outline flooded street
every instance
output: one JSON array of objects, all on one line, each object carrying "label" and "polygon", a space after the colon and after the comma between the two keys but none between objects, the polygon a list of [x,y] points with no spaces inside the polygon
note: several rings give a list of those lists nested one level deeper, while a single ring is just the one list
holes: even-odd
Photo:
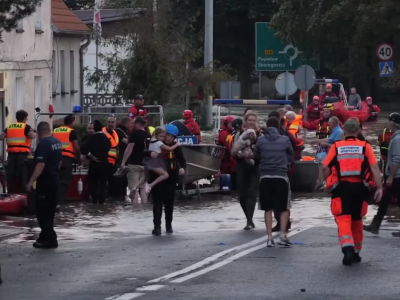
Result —
[{"label": "flooded street", "polygon": [[[293,245],[288,247],[267,248],[263,212],[256,210],[254,220],[255,230],[243,231],[246,221],[236,194],[212,194],[176,199],[173,226],[174,235],[166,235],[162,225],[163,236],[152,237],[153,222],[152,203],[131,205],[128,201],[108,200],[104,206],[87,203],[70,203],[62,207],[56,218],[56,229],[59,239],[59,248],[49,250],[33,249],[32,243],[39,233],[37,221],[33,218],[15,217],[0,217],[0,262],[4,282],[0,289],[0,300],[68,300],[72,299],[93,300],[163,300],[167,299],[182,300],[192,299],[201,300],[215,299],[254,300],[259,299],[340,300],[351,300],[356,297],[366,300],[384,299],[397,300],[400,289],[394,282],[400,281],[399,239],[392,237],[391,232],[399,229],[399,210],[396,206],[391,207],[378,235],[366,233],[362,253],[362,263],[347,267],[342,266],[342,255],[338,241],[336,224],[331,214],[329,195],[325,193],[293,194],[291,215],[292,227],[288,235]],[[379,150],[376,144],[377,136],[386,124],[386,118],[382,117],[377,123],[365,124],[364,133],[378,155]],[[364,222],[369,223],[376,211],[376,206],[371,205]],[[209,142],[214,141],[211,132],[204,132],[204,139]],[[316,150],[307,145],[306,155],[314,155]],[[2,239],[1,232],[6,230],[11,233]],[[316,133],[309,132],[306,137],[312,138]],[[269,111],[259,114],[265,118]],[[278,233],[274,233],[274,239],[278,239]]]},{"label": "flooded street", "polygon": [[[152,229],[152,203],[131,205],[126,198],[126,202],[110,202],[103,206],[98,206],[87,203],[74,203],[63,207],[60,214],[56,216],[56,225],[60,240],[71,241],[83,241],[98,240],[149,235]],[[230,231],[241,230],[244,226],[244,216],[235,194],[230,195],[222,194],[203,194],[200,200],[194,197],[177,200],[174,215],[174,228],[175,234]],[[321,224],[335,226],[330,211],[330,199],[328,194],[321,193],[303,195],[293,194],[293,207],[291,217],[294,223],[313,225]],[[12,239],[7,240],[7,243],[21,243],[34,240],[39,231],[36,219],[20,218],[12,218],[2,217],[3,224],[20,228],[26,231]],[[370,142],[379,158],[379,149],[377,145],[377,139],[378,135],[386,125],[389,112],[385,112],[377,123],[366,123],[363,127],[363,134]],[[255,218],[256,228],[264,228],[263,213],[256,210]],[[205,142],[213,142],[213,131],[203,132]],[[305,155],[315,155],[316,149],[306,143]],[[271,110],[258,111],[261,126],[263,121]],[[243,109],[234,107],[231,112],[235,115],[240,115]],[[376,207],[370,206],[370,211],[367,218],[370,219],[374,214]],[[308,132],[306,136],[310,139],[315,137],[315,132]],[[393,217],[397,218],[397,208],[391,210]],[[397,224],[391,223],[390,228]]]}]

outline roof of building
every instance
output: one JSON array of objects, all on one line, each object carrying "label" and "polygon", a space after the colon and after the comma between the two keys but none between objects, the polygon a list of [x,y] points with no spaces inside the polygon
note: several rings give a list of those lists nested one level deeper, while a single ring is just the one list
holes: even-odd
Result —
[{"label": "roof of building", "polygon": [[[143,10],[143,9],[138,8],[136,9],[101,9],[100,12],[101,19],[101,23],[112,22],[119,21],[129,17],[130,16],[138,14],[139,12]],[[87,24],[93,24],[94,15],[94,11],[92,10],[74,10],[75,15],[84,23]]]},{"label": "roof of building", "polygon": [[52,0],[52,10],[51,8],[53,32],[77,34],[84,34],[89,32],[89,28],[67,7],[63,0]]}]

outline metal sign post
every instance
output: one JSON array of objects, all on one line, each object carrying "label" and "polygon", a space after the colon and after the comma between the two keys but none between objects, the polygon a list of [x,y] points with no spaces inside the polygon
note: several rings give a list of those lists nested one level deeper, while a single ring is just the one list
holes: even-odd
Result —
[{"label": "metal sign post", "polygon": [[301,65],[296,71],[294,77],[295,82],[298,88],[302,91],[305,98],[304,100],[303,107],[303,111],[304,115],[303,118],[305,121],[307,120],[306,111],[308,103],[308,91],[314,86],[315,82],[316,76],[315,72],[311,66],[305,65]]}]

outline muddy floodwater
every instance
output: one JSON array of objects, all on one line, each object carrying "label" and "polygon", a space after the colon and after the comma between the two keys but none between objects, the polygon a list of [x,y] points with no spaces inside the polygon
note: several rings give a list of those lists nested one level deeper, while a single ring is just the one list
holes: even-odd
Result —
[{"label": "muddy floodwater", "polygon": [[[94,205],[87,203],[73,203],[63,207],[60,214],[56,216],[56,229],[60,240],[77,241],[82,241],[150,235],[153,226],[152,205],[141,203],[132,205],[126,201],[110,201],[104,206]],[[238,202],[237,196],[233,193],[229,195],[225,194],[214,194],[202,195],[200,199],[196,197],[177,199],[174,217],[174,234],[218,231],[241,230],[245,225],[245,219]],[[330,196],[322,192],[313,194],[294,194],[291,215],[294,227],[298,224],[311,226],[315,225],[334,226],[334,222],[330,212]],[[7,241],[9,243],[23,243],[35,239],[39,231],[36,220],[32,218],[10,217],[1,217],[0,221],[6,224],[26,229],[25,233]],[[379,158],[379,150],[377,146],[377,136],[387,124],[387,117],[391,111],[385,111],[381,116],[378,122],[363,124],[363,135],[368,139]],[[397,219],[398,211],[397,207],[391,207],[389,215],[389,221],[384,224],[383,229],[397,227]],[[255,222],[256,228],[264,228],[263,221],[263,212],[256,210],[255,215]],[[203,132],[203,140],[207,143],[213,143],[214,135],[212,131]],[[260,118],[261,124],[271,110],[256,110]],[[316,149],[307,144],[304,155],[315,155]],[[376,210],[376,206],[370,206],[366,220],[369,221],[373,216]],[[243,108],[233,108],[231,114],[239,116],[243,114]],[[315,137],[315,132],[308,132],[306,137],[310,139]]]}]

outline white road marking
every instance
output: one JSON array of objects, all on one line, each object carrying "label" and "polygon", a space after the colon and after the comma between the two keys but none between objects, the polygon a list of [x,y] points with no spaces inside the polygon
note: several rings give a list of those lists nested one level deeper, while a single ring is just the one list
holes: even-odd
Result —
[{"label": "white road marking", "polygon": [[127,293],[125,294],[119,295],[108,298],[105,300],[131,300],[141,296],[146,295],[143,293]]},{"label": "white road marking", "polygon": [[[223,251],[215,254],[199,262],[187,267],[183,269],[169,274],[149,281],[146,283],[156,283],[170,279],[187,273],[192,272],[209,264],[230,253],[236,251],[241,250],[246,248],[263,242],[267,240],[267,237],[263,236],[265,237],[259,238],[257,239],[241,245]],[[280,233],[278,233],[273,236],[275,237]]]},{"label": "white road marking", "polygon": [[[212,265],[206,268],[177,279],[176,279],[170,282],[174,283],[181,283],[188,280],[202,275],[212,271],[230,263],[236,260],[253,252],[261,249],[266,247],[266,243],[257,246],[243,251],[236,254],[222,261]],[[312,227],[310,226],[311,227],[307,227],[296,229],[289,233],[288,233],[287,237],[292,236],[308,229]]]},{"label": "white road marking", "polygon": [[136,278],[126,278],[126,280],[128,280],[132,281],[138,279]]},{"label": "white road marking", "polygon": [[155,291],[156,291],[164,287],[164,285],[148,285],[150,286],[145,286],[137,288],[136,290],[140,292]]}]

